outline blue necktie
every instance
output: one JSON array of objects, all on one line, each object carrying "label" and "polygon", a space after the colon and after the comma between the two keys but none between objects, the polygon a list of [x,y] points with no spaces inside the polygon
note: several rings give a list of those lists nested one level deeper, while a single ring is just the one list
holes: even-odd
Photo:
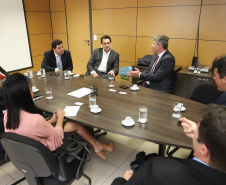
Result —
[{"label": "blue necktie", "polygon": [[61,58],[58,54],[58,68],[61,70],[63,70]]}]

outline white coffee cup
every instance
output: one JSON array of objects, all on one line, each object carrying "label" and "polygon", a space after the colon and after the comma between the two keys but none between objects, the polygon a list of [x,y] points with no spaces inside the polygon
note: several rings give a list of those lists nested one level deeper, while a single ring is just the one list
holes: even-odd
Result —
[{"label": "white coffee cup", "polygon": [[41,72],[39,71],[38,70],[36,75],[41,75]]},{"label": "white coffee cup", "polygon": [[91,111],[96,111],[94,112],[98,111],[99,107],[98,105],[93,105],[91,109],[93,110]]},{"label": "white coffee cup", "polygon": [[133,84],[133,88],[137,88],[137,84]]},{"label": "white coffee cup", "polygon": [[27,70],[28,78],[33,78],[33,74],[31,70]]},{"label": "white coffee cup", "polygon": [[36,86],[32,86],[32,91],[35,92],[36,90]]},{"label": "white coffee cup", "polygon": [[24,76],[27,77],[28,77],[28,73],[24,73]]},{"label": "white coffee cup", "polygon": [[128,116],[124,119],[128,122],[131,122],[132,120],[132,118]]}]

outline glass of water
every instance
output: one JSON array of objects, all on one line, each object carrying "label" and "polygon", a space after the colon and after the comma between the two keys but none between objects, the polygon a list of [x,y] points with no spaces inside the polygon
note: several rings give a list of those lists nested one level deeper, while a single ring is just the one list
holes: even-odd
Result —
[{"label": "glass of water", "polygon": [[33,78],[33,72],[31,70],[27,70],[28,78]]},{"label": "glass of water", "polygon": [[108,80],[109,78],[109,87],[114,87],[114,77],[113,76],[109,76]]},{"label": "glass of water", "polygon": [[147,115],[148,107],[144,106],[139,106],[139,117],[138,122],[143,123],[147,123],[148,119],[147,120]]},{"label": "glass of water", "polygon": [[92,108],[95,104],[96,106],[96,95],[94,94],[90,94],[89,97],[89,108]]},{"label": "glass of water", "polygon": [[53,99],[52,90],[52,88],[50,87],[46,87],[45,89],[46,95],[46,99],[50,100]]},{"label": "glass of water", "polygon": [[173,106],[173,110],[172,117],[175,118],[179,119],[181,116],[181,110],[183,106],[183,103],[178,102],[174,102]]},{"label": "glass of water", "polygon": [[40,71],[41,73],[41,77],[45,77],[45,69],[43,67]]}]

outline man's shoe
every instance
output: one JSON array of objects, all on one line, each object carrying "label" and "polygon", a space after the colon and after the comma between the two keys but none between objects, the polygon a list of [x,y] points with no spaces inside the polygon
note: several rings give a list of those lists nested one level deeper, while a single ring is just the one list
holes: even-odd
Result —
[{"label": "man's shoe", "polygon": [[146,155],[144,151],[137,153],[135,160],[140,159],[145,157]]}]

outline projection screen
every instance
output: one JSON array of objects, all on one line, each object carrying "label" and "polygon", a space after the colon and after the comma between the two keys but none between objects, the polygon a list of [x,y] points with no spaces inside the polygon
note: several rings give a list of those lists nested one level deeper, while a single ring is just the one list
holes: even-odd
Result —
[{"label": "projection screen", "polygon": [[0,0],[0,16],[1,14],[0,25],[0,65],[8,72],[19,70],[31,67],[33,67],[28,36],[25,16],[23,4],[23,0]]}]

